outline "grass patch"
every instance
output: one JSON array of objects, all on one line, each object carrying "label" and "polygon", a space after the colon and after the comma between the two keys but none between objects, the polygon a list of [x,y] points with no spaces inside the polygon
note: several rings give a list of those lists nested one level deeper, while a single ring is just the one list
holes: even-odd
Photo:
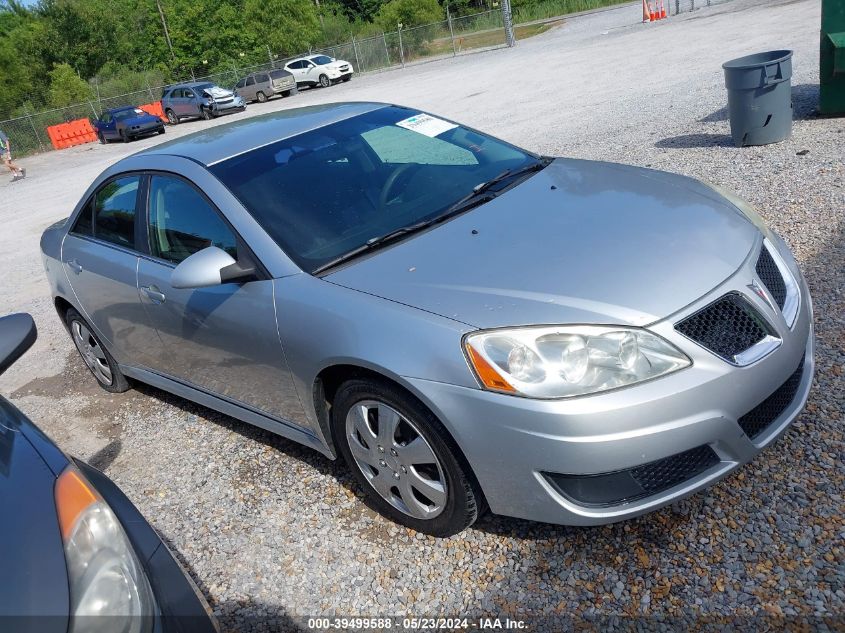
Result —
[{"label": "grass patch", "polygon": [[[455,33],[455,47],[458,52],[500,45],[505,44],[505,36],[503,31],[501,27],[492,30],[473,33]],[[514,30],[517,40],[523,40],[542,33],[562,23],[563,20],[551,22],[516,26]],[[453,53],[451,38],[447,36],[428,43],[428,54],[434,56]]]},{"label": "grass patch", "polygon": [[518,24],[560,16],[568,14],[616,5],[630,2],[630,0],[540,0],[542,1],[523,4],[517,3],[513,10],[514,23]]}]

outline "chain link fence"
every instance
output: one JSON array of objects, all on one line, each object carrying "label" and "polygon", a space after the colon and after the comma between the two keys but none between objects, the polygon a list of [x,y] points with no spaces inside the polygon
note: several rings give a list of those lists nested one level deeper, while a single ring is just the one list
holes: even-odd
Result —
[{"label": "chain link fence", "polygon": [[690,12],[703,8],[724,3],[731,0],[665,0],[667,3],[667,8],[670,15],[677,15],[681,13]]},{"label": "chain link fence", "polygon": [[[232,89],[240,78],[250,73],[280,68],[291,60],[305,55],[324,54],[353,63],[356,74],[369,73],[391,68],[402,67],[417,62],[458,55],[468,51],[507,46],[502,11],[495,9],[458,17],[447,16],[447,20],[415,27],[401,28],[396,31],[329,46],[310,50],[299,55],[287,57],[280,56],[261,64],[238,66],[233,62],[230,69],[202,76],[192,73],[181,81],[207,81],[228,89]],[[161,98],[164,85],[151,85],[150,77],[145,76],[145,88],[114,95],[103,95],[98,83],[93,85],[97,98],[67,107],[31,113],[25,110],[23,115],[0,122],[0,128],[11,139],[13,156],[21,156],[53,149],[46,131],[46,127],[82,118],[96,118],[103,110],[124,106],[138,106],[157,101]],[[671,16],[730,0],[666,0]]]},{"label": "chain link fence", "polygon": [[[470,50],[502,46],[506,43],[501,11],[493,10],[455,18],[449,17],[445,21],[395,31],[335,45],[311,50],[291,57],[275,56],[273,60],[261,64],[242,66],[232,63],[232,69],[201,76],[194,73],[180,81],[206,81],[231,90],[239,79],[249,73],[281,68],[290,60],[307,55],[323,54],[353,63],[356,74],[368,73],[398,67],[424,60],[457,55]],[[66,107],[31,113],[25,110],[23,115],[0,122],[0,127],[10,139],[14,156],[21,156],[53,149],[46,127],[82,118],[95,119],[106,109],[127,106],[137,106],[159,101],[165,85],[150,85],[148,78],[146,88],[114,95],[105,95],[98,84],[92,85],[97,95],[86,102]]]}]

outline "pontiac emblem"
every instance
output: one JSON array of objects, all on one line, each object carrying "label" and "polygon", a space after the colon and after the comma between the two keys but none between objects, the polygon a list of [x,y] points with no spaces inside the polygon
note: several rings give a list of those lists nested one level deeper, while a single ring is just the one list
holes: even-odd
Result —
[{"label": "pontiac emblem", "polygon": [[776,311],[774,307],[771,300],[764,289],[754,280],[747,286],[758,296],[774,311]]}]

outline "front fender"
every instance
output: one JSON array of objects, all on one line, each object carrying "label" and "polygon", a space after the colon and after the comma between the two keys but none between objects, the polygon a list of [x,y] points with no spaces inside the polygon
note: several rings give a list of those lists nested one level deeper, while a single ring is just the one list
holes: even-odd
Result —
[{"label": "front fender", "polygon": [[374,371],[416,392],[410,379],[415,378],[477,388],[477,383],[466,362],[461,345],[463,335],[473,329],[465,324],[408,306],[343,287],[305,273],[273,281],[279,335],[299,395],[309,421],[318,429],[319,421],[314,405],[313,390],[317,376],[326,368],[336,365],[353,365]]}]

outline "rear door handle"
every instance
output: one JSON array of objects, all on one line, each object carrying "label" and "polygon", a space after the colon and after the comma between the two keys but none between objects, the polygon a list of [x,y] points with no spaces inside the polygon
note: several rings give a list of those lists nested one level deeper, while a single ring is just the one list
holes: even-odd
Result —
[{"label": "rear door handle", "polygon": [[76,258],[67,262],[68,267],[72,270],[77,274],[81,273],[83,269],[82,265],[77,262]]},{"label": "rear door handle", "polygon": [[165,302],[166,297],[157,287],[153,285],[154,286],[141,287],[141,290],[155,303],[160,304]]}]

